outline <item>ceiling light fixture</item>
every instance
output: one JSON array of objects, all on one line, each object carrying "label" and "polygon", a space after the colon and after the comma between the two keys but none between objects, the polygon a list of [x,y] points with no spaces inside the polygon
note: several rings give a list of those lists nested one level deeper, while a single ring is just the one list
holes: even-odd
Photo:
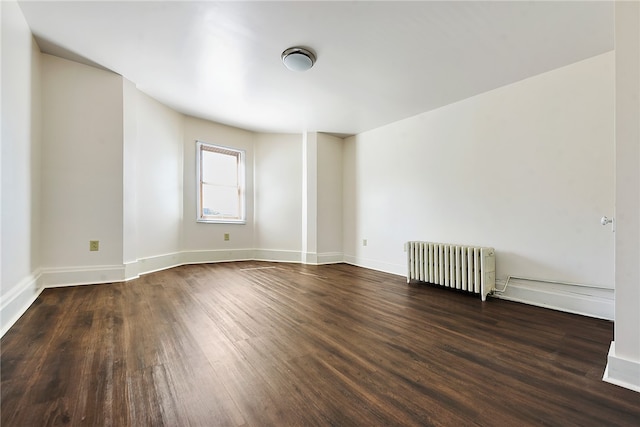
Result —
[{"label": "ceiling light fixture", "polygon": [[316,60],[316,57],[314,53],[307,49],[299,47],[291,47],[282,52],[281,58],[284,64],[289,70],[296,71],[305,71],[312,68]]}]

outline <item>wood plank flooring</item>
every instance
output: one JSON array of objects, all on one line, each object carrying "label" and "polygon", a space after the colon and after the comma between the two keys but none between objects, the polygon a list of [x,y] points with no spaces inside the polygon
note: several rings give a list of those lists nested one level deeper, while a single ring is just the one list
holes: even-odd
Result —
[{"label": "wood plank flooring", "polygon": [[613,323],[494,299],[482,303],[478,297],[419,284],[406,285],[405,278],[346,265],[314,266],[252,262],[184,266],[151,274],[126,283],[47,289],[1,341],[1,426],[73,425],[102,426],[430,426],[640,426],[640,394],[601,381],[613,329]]}]

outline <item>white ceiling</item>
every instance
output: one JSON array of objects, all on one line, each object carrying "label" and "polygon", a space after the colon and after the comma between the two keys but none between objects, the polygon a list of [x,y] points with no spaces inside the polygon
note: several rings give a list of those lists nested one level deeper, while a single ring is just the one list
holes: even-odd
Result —
[{"label": "white ceiling", "polygon": [[[356,134],[529,77],[614,49],[614,5],[611,1],[527,2],[459,2],[390,2],[374,1],[326,2],[178,2],[20,1],[20,6],[43,52],[100,65],[134,82],[140,90],[183,113],[251,130],[271,132],[319,131],[340,134]],[[317,63],[311,70],[302,73],[286,70],[280,59],[281,52],[291,46],[306,46],[317,52]]]}]

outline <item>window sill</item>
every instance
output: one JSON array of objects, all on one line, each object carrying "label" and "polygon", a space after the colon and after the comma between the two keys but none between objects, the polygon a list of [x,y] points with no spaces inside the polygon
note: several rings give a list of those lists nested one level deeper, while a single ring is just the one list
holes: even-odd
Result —
[{"label": "window sill", "polygon": [[239,224],[243,225],[246,224],[246,220],[221,219],[200,219],[202,218],[195,220],[199,223],[220,224]]}]

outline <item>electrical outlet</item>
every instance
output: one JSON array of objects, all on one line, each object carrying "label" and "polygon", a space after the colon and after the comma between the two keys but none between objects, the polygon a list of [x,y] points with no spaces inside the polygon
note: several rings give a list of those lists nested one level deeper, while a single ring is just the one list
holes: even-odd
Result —
[{"label": "electrical outlet", "polygon": [[367,239],[363,239],[362,244],[363,246],[367,246]]},{"label": "electrical outlet", "polygon": [[228,233],[224,233],[224,241],[229,241],[230,239],[230,234]]},{"label": "electrical outlet", "polygon": [[97,240],[90,240],[89,243],[89,250],[92,251],[99,251],[99,241]]}]

